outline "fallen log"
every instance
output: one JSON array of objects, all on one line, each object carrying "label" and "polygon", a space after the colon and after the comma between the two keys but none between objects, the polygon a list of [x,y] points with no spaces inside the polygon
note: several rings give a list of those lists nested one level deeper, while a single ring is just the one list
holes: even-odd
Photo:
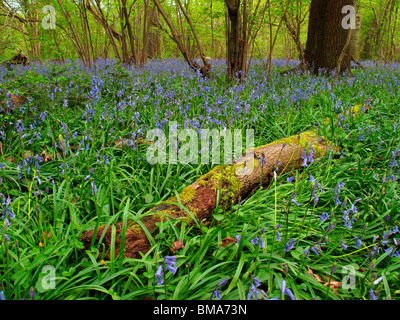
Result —
[{"label": "fallen log", "polygon": [[[179,219],[184,220],[190,224],[197,223],[206,225],[210,223],[213,213],[218,205],[222,209],[227,208],[252,194],[260,185],[268,186],[274,177],[275,170],[279,174],[299,169],[304,162],[305,155],[317,158],[324,156],[331,149],[338,151],[327,139],[312,132],[306,132],[295,136],[275,141],[267,145],[256,148],[252,150],[247,150],[245,154],[231,164],[217,166],[180,192],[179,197],[173,197],[161,203],[150,210],[141,218],[139,223],[134,220],[128,221],[124,229],[123,222],[115,223],[115,256],[120,255],[120,248],[124,248],[123,256],[131,258],[139,258],[152,248],[147,237],[146,233],[154,237],[158,231],[157,223],[167,219]],[[112,227],[101,226],[83,234],[81,238],[85,249],[90,249],[92,242],[97,244],[101,238],[102,246],[101,259],[109,260],[112,241]],[[121,232],[125,229],[125,234],[121,238]],[[217,196],[219,192],[219,201],[217,204]],[[120,241],[124,241],[122,247]]]},{"label": "fallen log", "polygon": [[28,59],[25,54],[24,54],[19,50],[18,49],[19,53],[12,57],[11,59],[2,61],[1,64],[2,65],[8,68],[10,68],[11,65],[20,65],[29,66],[30,64]]}]

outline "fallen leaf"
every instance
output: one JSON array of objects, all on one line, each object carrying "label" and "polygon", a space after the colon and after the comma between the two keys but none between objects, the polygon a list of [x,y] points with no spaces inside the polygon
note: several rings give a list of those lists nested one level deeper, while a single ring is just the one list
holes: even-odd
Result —
[{"label": "fallen leaf", "polygon": [[44,150],[38,155],[43,158],[43,162],[47,163],[48,162],[54,160],[52,156],[52,155],[47,152],[45,151],[47,150]]},{"label": "fallen leaf", "polygon": [[43,234],[41,238],[42,242],[44,239],[45,236],[47,239],[50,239],[51,235],[50,231],[49,233],[48,231],[47,235],[44,231]]},{"label": "fallen leaf", "polygon": [[323,283],[323,282],[320,277],[319,275],[314,274],[312,269],[310,269],[307,265],[308,271],[309,273],[315,277],[318,281],[318,282]]},{"label": "fallen leaf", "polygon": [[328,277],[324,276],[328,281],[329,282],[322,281],[321,277],[319,275],[315,274],[314,273],[312,269],[310,269],[307,265],[308,271],[308,272],[316,278],[318,282],[322,283],[324,286],[328,286],[329,285],[332,290],[333,288],[334,293],[337,294],[337,291],[340,286],[341,282],[330,280],[330,282]]},{"label": "fallen leaf", "polygon": [[235,239],[234,239],[231,237],[227,237],[223,239],[222,239],[221,243],[222,247],[226,247],[228,245],[232,243],[235,243]]},{"label": "fallen leaf", "polygon": [[[337,294],[337,291],[341,284],[341,282],[333,281],[331,281],[330,284],[330,288],[333,289],[334,293]],[[327,283],[324,283],[324,286],[328,286],[329,282],[325,282]]]},{"label": "fallen leaf", "polygon": [[178,239],[175,243],[174,241],[174,246],[171,248],[170,249],[173,253],[174,254],[175,254],[177,250],[184,248],[184,244],[183,246],[181,239]]}]

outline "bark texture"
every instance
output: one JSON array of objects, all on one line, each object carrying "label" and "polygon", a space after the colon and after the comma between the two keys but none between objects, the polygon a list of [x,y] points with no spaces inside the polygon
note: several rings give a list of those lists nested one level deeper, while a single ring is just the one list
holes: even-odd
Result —
[{"label": "bark texture", "polygon": [[323,69],[329,72],[336,69],[343,51],[344,53],[340,70],[343,72],[350,69],[351,58],[350,47],[347,40],[350,29],[346,29],[342,27],[342,21],[345,16],[342,12],[342,8],[347,5],[354,5],[354,0],[312,0],[310,10],[308,33],[305,55],[306,66],[316,75]]},{"label": "bark texture", "polygon": [[[229,165],[217,166],[187,187],[179,194],[179,198],[173,197],[151,209],[138,221],[127,221],[126,226],[121,222],[107,228],[103,225],[97,229],[86,232],[81,238],[85,248],[89,249],[93,241],[97,244],[101,238],[103,259],[110,259],[110,248],[112,244],[113,228],[116,236],[115,243],[115,255],[120,255],[120,248],[124,248],[122,254],[126,257],[139,258],[151,248],[148,236],[154,237],[158,233],[157,223],[167,219],[181,219],[190,224],[194,223],[208,225],[212,219],[212,215],[217,206],[217,195],[219,191],[220,197],[218,205],[221,209],[228,208],[233,204],[237,203],[239,199],[245,199],[253,193],[260,185],[268,186],[273,179],[275,167],[279,167],[278,174],[301,168],[305,152],[312,150],[314,158],[324,156],[330,148],[335,148],[327,139],[310,132],[306,132],[301,134],[273,142],[267,145],[246,151],[244,155]],[[121,236],[124,229],[125,233]]]}]

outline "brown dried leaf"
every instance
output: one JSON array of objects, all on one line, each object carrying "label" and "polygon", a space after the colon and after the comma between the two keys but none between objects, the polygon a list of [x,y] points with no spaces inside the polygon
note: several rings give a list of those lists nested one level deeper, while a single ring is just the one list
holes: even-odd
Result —
[{"label": "brown dried leaf", "polygon": [[337,291],[341,284],[341,282],[330,280],[330,282],[328,277],[324,276],[328,281],[329,282],[326,282],[322,281],[321,277],[313,272],[312,269],[310,269],[307,265],[308,271],[309,273],[315,277],[318,281],[319,282],[323,284],[324,286],[328,286],[329,285],[332,290],[333,288],[334,293],[337,294]]},{"label": "brown dried leaf", "polygon": [[313,270],[311,269],[307,266],[308,270],[309,273],[315,277],[318,281],[318,282],[323,283],[323,282],[320,277],[319,275],[313,273]]},{"label": "brown dried leaf", "polygon": [[[334,293],[337,294],[337,291],[341,284],[341,282],[335,281],[331,281],[330,284],[330,288],[333,289]],[[328,286],[329,282],[325,282],[324,285],[324,286]]]},{"label": "brown dried leaf", "polygon": [[183,246],[181,239],[178,239],[175,243],[174,241],[174,246],[171,248],[169,249],[171,250],[173,254],[175,254],[177,250],[184,248],[184,244]]},{"label": "brown dried leaf", "polygon": [[47,150],[44,150],[38,155],[43,158],[43,162],[45,162],[46,164],[46,162],[54,160],[52,154],[50,154],[47,152],[45,151]]},{"label": "brown dried leaf", "polygon": [[235,239],[234,239],[231,237],[227,237],[223,239],[222,239],[221,243],[222,247],[226,247],[228,245],[232,243],[235,243]]}]

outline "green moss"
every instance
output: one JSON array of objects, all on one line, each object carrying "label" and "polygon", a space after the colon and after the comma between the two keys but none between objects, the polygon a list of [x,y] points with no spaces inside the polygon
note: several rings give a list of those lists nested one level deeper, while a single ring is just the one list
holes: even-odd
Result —
[{"label": "green moss", "polygon": [[346,117],[352,116],[355,117],[360,114],[360,110],[361,112],[363,105],[361,104],[359,104],[353,107],[349,110],[346,113]]},{"label": "green moss", "polygon": [[[300,140],[298,135],[290,136],[291,137],[281,139],[260,147],[255,150],[260,148],[272,145],[281,144],[285,143],[287,145],[299,145],[303,148],[306,148],[308,151],[312,144],[313,145],[317,157],[318,156],[323,155],[326,151],[327,147],[321,148],[322,145],[326,146],[328,145],[332,145],[332,143],[324,137],[320,136],[316,133],[311,131],[300,133]],[[322,143],[319,141],[322,140]]]},{"label": "green moss", "polygon": [[136,233],[136,234],[140,234],[142,232],[142,228],[139,226],[141,225],[139,225],[135,223],[135,224],[127,228],[127,231],[132,231]]},{"label": "green moss", "polygon": [[238,164],[230,165],[225,167],[221,166],[216,167],[208,173],[200,178],[197,182],[202,186],[209,185],[213,191],[222,190],[222,195],[221,200],[225,201],[232,197],[239,191],[242,186],[241,181],[237,178],[236,174],[237,170],[243,169],[244,165],[242,162]]},{"label": "green moss", "polygon": [[[196,192],[196,190],[191,186],[189,186],[185,188],[179,193],[179,198],[182,204],[185,205],[189,203],[194,199]],[[177,197],[172,197],[170,198],[160,204],[169,205],[174,205],[174,203],[179,203]]]},{"label": "green moss", "polygon": [[162,220],[163,220],[169,217],[170,216],[175,216],[178,214],[186,217],[187,222],[189,222],[192,220],[192,216],[196,218],[198,213],[199,209],[192,206],[191,205],[185,206],[187,210],[191,213],[191,217],[190,215],[185,209],[181,209],[181,208],[175,205],[171,205],[171,207],[170,208],[159,211],[158,212],[158,213],[153,215],[153,219],[159,218],[157,219]]},{"label": "green moss", "polygon": [[186,204],[192,201],[195,196],[196,192],[196,190],[191,186],[187,186],[189,187],[184,188],[180,194],[179,193],[179,197],[182,203],[185,204]]}]

